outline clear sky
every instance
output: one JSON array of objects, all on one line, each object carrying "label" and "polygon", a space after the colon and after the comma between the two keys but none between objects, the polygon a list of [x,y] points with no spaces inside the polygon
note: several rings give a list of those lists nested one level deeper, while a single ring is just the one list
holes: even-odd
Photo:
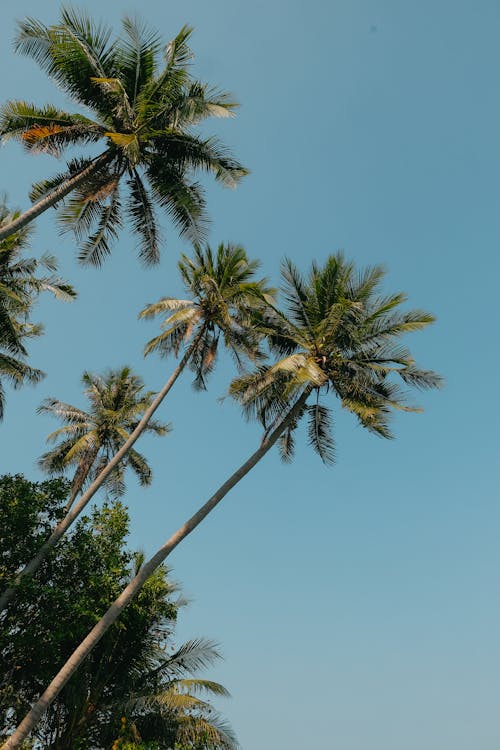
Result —
[{"label": "clear sky", "polygon": [[[280,259],[289,254],[301,268],[339,248],[361,265],[383,262],[388,269],[387,290],[408,292],[410,303],[437,314],[436,326],[407,339],[422,365],[440,371],[447,380],[443,392],[421,395],[424,415],[403,415],[395,420],[396,441],[386,442],[364,433],[346,415],[337,417],[338,462],[327,470],[303,442],[291,468],[271,454],[169,560],[192,603],[183,615],[178,637],[205,636],[219,640],[226,660],[210,673],[231,689],[233,700],[221,705],[246,750],[423,750],[499,750],[498,704],[500,683],[500,515],[497,478],[498,292],[500,233],[500,6],[497,1],[407,0],[253,0],[185,0],[181,3],[142,0],[136,4],[87,0],[83,7],[115,25],[124,12],[138,12],[169,40],[186,21],[197,29],[192,41],[198,76],[233,92],[242,105],[237,120],[209,124],[253,172],[235,192],[208,185],[212,244],[226,239],[243,243],[250,255],[262,258],[264,272],[277,282]],[[31,347],[33,363],[49,373],[42,385],[10,394],[1,434],[0,470],[39,476],[35,463],[55,422],[35,415],[36,406],[48,395],[82,405],[80,373],[130,363],[153,389],[159,387],[173,364],[140,354],[157,327],[136,321],[138,309],[162,296],[181,293],[175,266],[182,244],[169,227],[161,267],[146,271],[137,264],[131,240],[124,235],[102,271],[81,269],[75,261],[71,238],[58,236],[52,214],[38,221],[34,251],[53,250],[81,296],[72,306],[45,301],[37,308],[47,335]],[[194,395],[186,379],[160,412],[175,425],[171,437],[141,441],[156,474],[153,486],[144,493],[130,480],[127,496],[132,512],[131,543],[151,553],[257,444],[258,429],[244,423],[230,401],[218,402],[233,372],[223,362],[207,394]],[[50,23],[57,19],[58,3],[2,0],[1,43],[2,101],[11,98],[64,103],[65,99],[31,62],[15,56],[10,48],[16,20],[30,14]],[[0,185],[17,205],[26,206],[30,183],[59,168],[49,157],[30,157],[11,143],[0,150]]]}]

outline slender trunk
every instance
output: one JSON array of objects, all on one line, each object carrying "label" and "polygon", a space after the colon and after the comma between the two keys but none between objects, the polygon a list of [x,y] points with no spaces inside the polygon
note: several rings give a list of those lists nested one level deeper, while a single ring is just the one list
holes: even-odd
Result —
[{"label": "slender trunk", "polygon": [[110,150],[104,152],[93,160],[90,165],[78,172],[72,177],[65,181],[47,195],[38,201],[18,217],[8,224],[0,228],[0,241],[19,231],[20,229],[31,222],[45,211],[56,204],[88,178],[111,160],[113,155]]},{"label": "slender trunk", "polygon": [[77,469],[73,478],[70,494],[70,497],[63,511],[65,517],[73,505],[73,504],[78,494],[82,488],[86,480],[90,470],[98,454],[99,450],[98,446],[94,446],[87,456],[82,460]]},{"label": "slender trunk", "polygon": [[2,750],[16,750],[36,726],[45,712],[80,665],[140,590],[146,581],[183,539],[189,535],[226,495],[265,455],[276,442],[288,425],[292,424],[301,413],[311,389],[307,387],[282,422],[262,442],[258,449],[242,464],[193,516],[188,519],[142,567],[137,574],[77,648],[21,723],[13,734],[4,744]]},{"label": "slender trunk", "polygon": [[127,440],[120,449],[103,469],[66,516],[58,523],[47,540],[35,556],[16,577],[10,587],[6,589],[0,597],[0,612],[2,612],[13,598],[20,583],[27,575],[33,575],[40,566],[50,551],[57,543],[88,503],[120,461],[127,453],[148,425],[150,419],[170,390],[183,370],[197,345],[204,331],[202,327],[187,350],[172,374],[146,411],[140,421]]}]

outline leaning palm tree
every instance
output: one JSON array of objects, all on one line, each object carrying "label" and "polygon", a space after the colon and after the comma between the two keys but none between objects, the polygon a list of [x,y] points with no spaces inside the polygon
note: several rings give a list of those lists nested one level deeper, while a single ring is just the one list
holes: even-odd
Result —
[{"label": "leaning palm tree", "polygon": [[[192,128],[209,116],[230,117],[236,106],[229,95],[192,78],[188,68],[192,53],[187,45],[192,29],[185,26],[166,47],[160,63],[161,42],[158,35],[136,20],[124,17],[121,37],[113,40],[109,28],[95,22],[85,13],[67,8],[62,10],[60,23],[48,27],[31,17],[20,23],[15,50],[32,58],[74,102],[93,114],[69,113],[50,105],[41,107],[24,101],[10,101],[0,109],[0,137],[17,139],[32,153],[44,152],[58,157],[67,149],[105,142],[105,149],[96,157],[88,156],[71,159],[63,172],[34,186],[31,195],[34,206],[0,230],[0,239],[17,230],[72,193],[72,197],[62,207],[60,217],[64,228],[73,229],[82,243],[79,256],[82,263],[101,264],[126,217],[138,239],[139,256],[146,265],[159,260],[159,233],[155,205],[166,210],[182,235],[193,241],[202,240],[206,221],[203,189],[194,179],[195,173],[209,172],[223,185],[234,187],[246,171],[214,137],[203,137]],[[120,189],[127,190],[123,209]]]},{"label": "leaning palm tree", "polygon": [[206,379],[215,367],[221,337],[225,346],[240,367],[244,359],[254,360],[260,356],[259,345],[262,335],[254,323],[256,313],[263,304],[272,300],[274,292],[265,279],[254,280],[260,262],[249,260],[243,246],[221,243],[214,254],[210,247],[195,246],[192,259],[183,254],[178,264],[179,271],[189,298],[184,300],[165,296],[157,302],[146,306],[140,314],[140,318],[149,319],[164,315],[160,333],[149,341],[145,349],[146,356],[155,351],[162,356],[178,355],[181,347],[188,344],[182,367],[188,366],[195,374],[193,385],[198,389],[206,389]]},{"label": "leaning palm tree", "polygon": [[[67,301],[77,296],[73,288],[55,275],[57,266],[54,258],[46,253],[39,259],[21,257],[28,246],[30,237],[30,228],[26,227],[0,242],[0,420],[3,416],[5,395],[2,380],[6,380],[15,388],[21,387],[24,383],[36,383],[45,375],[42,371],[29,365],[25,360],[28,354],[25,344],[26,340],[43,332],[42,326],[32,323],[29,319],[31,310],[39,294],[47,290],[57,298]],[[9,210],[4,201],[0,200],[0,228],[10,223],[18,214]],[[40,269],[48,273],[39,276]]]},{"label": "leaning palm tree", "polygon": [[[85,394],[91,404],[88,412],[73,405],[51,398],[46,399],[38,409],[39,413],[53,415],[63,422],[63,426],[57,429],[48,436],[47,441],[56,445],[40,457],[39,465],[42,470],[52,475],[62,473],[71,467],[75,469],[68,503],[65,510],[68,511],[82,488],[97,476],[130,436],[144,412],[150,405],[155,394],[144,391],[144,383],[140,377],[132,373],[128,366],[117,370],[111,370],[102,377],[85,371],[82,378]],[[115,497],[122,496],[125,490],[124,479],[125,469],[130,467],[143,487],[152,482],[152,472],[144,456],[132,448],[125,456],[106,479],[105,486]],[[169,426],[150,419],[144,430],[161,436],[169,432]]]},{"label": "leaning palm tree", "polygon": [[[0,595],[0,613],[4,610],[14,595],[17,587],[23,578],[36,572],[48,554],[88,503],[99,487],[104,485],[115,497],[124,493],[124,475],[126,468],[131,468],[142,486],[151,484],[152,472],[144,456],[132,448],[137,431],[164,435],[170,430],[169,426],[152,419],[151,409],[158,397],[154,392],[145,391],[142,379],[131,372],[130,368],[125,367],[120,370],[110,371],[102,377],[85,372],[81,378],[91,407],[89,412],[53,398],[48,398],[39,408],[40,413],[50,414],[62,420],[64,424],[48,436],[48,441],[56,443],[55,447],[44,454],[39,461],[40,468],[52,475],[62,473],[71,467],[75,468],[69,498],[62,518],[55,526],[50,536],[9,587]],[[75,508],[71,510],[79,493],[87,482],[90,487]]]},{"label": "leaning palm tree", "polygon": [[258,367],[256,372],[242,375],[231,385],[231,392],[243,406],[246,413],[257,415],[264,424],[264,433],[259,447],[182,526],[178,529],[140,570],[74,652],[4,746],[4,750],[15,750],[37,724],[46,709],[87,656],[140,590],[147,579],[181,541],[189,535],[239,481],[281,440],[283,457],[290,458],[294,431],[305,412],[309,413],[309,440],[325,462],[333,458],[328,413],[320,402],[322,397],[329,394],[337,397],[341,406],[353,413],[364,427],[383,437],[390,437],[388,418],[393,409],[416,410],[408,406],[395,378],[412,387],[431,388],[439,385],[440,379],[435,373],[417,368],[409,351],[398,343],[404,334],[424,328],[434,320],[433,315],[417,310],[400,313],[398,309],[406,298],[401,294],[384,296],[379,292],[384,270],[377,266],[360,274],[340,254],[328,258],[323,267],[313,264],[307,280],[303,280],[291,262],[285,262],[283,271],[286,311],[273,306],[258,315],[262,329],[267,334],[271,350],[284,355],[274,364]]},{"label": "leaning palm tree", "polygon": [[0,613],[15,594],[16,588],[24,577],[34,573],[50,550],[55,546],[97,491],[108,479],[128,454],[136,441],[147,427],[153,415],[186,367],[190,367],[195,373],[195,385],[204,389],[207,376],[213,369],[221,338],[239,364],[242,358],[259,358],[258,342],[261,337],[253,322],[258,309],[266,300],[270,302],[272,293],[265,279],[253,281],[259,264],[255,261],[249,261],[243,247],[220,244],[215,255],[209,247],[196,247],[193,260],[183,255],[178,266],[191,299],[183,300],[165,298],[145,308],[141,315],[147,318],[167,311],[167,316],[163,323],[163,331],[146,345],[146,353],[157,350],[162,354],[170,353],[179,354],[182,346],[184,352],[173,372],[144,413],[141,419],[118,450],[103,467],[89,487],[58,524],[38,553],[25,567],[0,597]]},{"label": "leaning palm tree", "polygon": [[232,381],[231,393],[242,405],[246,416],[258,418],[265,430],[264,439],[294,406],[303,402],[294,419],[280,437],[282,460],[291,461],[294,449],[294,432],[302,416],[307,414],[309,443],[326,464],[334,461],[334,442],[332,432],[332,410],[323,402],[333,394],[345,409],[353,414],[364,428],[385,438],[392,438],[389,422],[392,411],[420,411],[417,407],[408,405],[405,392],[400,383],[422,389],[439,387],[440,379],[435,373],[417,368],[409,350],[397,342],[406,333],[421,329],[434,321],[433,315],[417,310],[401,313],[398,309],[407,298],[402,294],[385,296],[378,293],[385,272],[380,265],[357,275],[353,265],[338,254],[329,257],[322,268],[313,262],[308,279],[304,279],[290,260],[283,262],[284,293],[287,304],[285,312],[269,305],[260,319],[261,330],[265,332],[272,352],[280,359]]}]

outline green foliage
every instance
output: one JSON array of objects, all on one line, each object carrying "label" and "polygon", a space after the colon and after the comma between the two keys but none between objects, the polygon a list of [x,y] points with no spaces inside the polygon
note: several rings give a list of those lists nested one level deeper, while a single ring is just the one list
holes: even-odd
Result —
[{"label": "green foliage", "polygon": [[2,521],[0,525],[0,585],[3,591],[8,581],[26,561],[36,553],[49,534],[54,524],[60,517],[69,489],[69,482],[61,478],[52,479],[38,483],[30,482],[19,475],[5,475],[0,478],[0,505]]},{"label": "green foliage", "polygon": [[[200,638],[174,648],[172,642],[179,601],[173,598],[176,587],[168,580],[165,568],[160,568],[146,583],[138,596],[110,629],[58,697],[41,722],[33,738],[33,750],[93,747],[97,750],[124,748],[167,750],[179,741],[187,748],[233,749],[236,743],[231,731],[199,694],[228,695],[222,685],[190,676],[219,658],[214,645]],[[128,530],[128,516],[125,507],[117,502],[93,510],[89,517],[81,519],[67,538],[60,544],[33,579],[24,580],[18,597],[0,619],[0,652],[3,669],[0,686],[0,735],[8,734],[53,675],[142,564],[142,556],[128,551],[124,543]],[[61,514],[68,490],[68,483],[59,479],[34,484],[19,476],[0,477],[0,514],[5,521],[1,536],[2,584],[24,563],[22,552],[37,548],[50,523]]]},{"label": "green foliage", "polygon": [[[30,315],[33,306],[41,292],[49,291],[57,298],[64,300],[73,299],[76,295],[73,288],[55,275],[57,265],[54,258],[46,253],[40,260],[33,258],[23,258],[22,253],[29,244],[30,232],[27,227],[0,242],[0,420],[3,416],[5,395],[2,381],[8,381],[15,389],[26,383],[36,383],[45,375],[38,369],[31,367],[27,362],[27,352],[25,342],[30,338],[40,335],[43,331],[42,326],[31,322]],[[0,227],[10,223],[19,213],[9,211],[4,202],[0,201]],[[40,270],[49,273],[40,274]]]},{"label": "green foliage", "polygon": [[[51,414],[63,422],[63,426],[51,433],[46,440],[57,444],[40,458],[39,465],[45,471],[52,474],[64,472],[69,467],[75,468],[72,490],[73,499],[84,484],[95,478],[126,441],[153,400],[155,393],[145,390],[143,380],[126,367],[117,370],[109,370],[103,377],[86,372],[81,376],[85,394],[91,404],[88,412],[53,398],[47,398],[39,408],[40,413]],[[106,487],[115,496],[120,496],[125,492],[124,477],[126,468],[130,468],[144,487],[152,482],[152,472],[144,456],[132,447],[106,480]],[[145,430],[163,436],[170,430],[170,426],[155,420],[150,420]]]},{"label": "green foliage", "polygon": [[[82,242],[79,257],[82,262],[99,266],[109,253],[126,216],[137,239],[139,257],[146,264],[159,262],[160,237],[155,205],[168,212],[181,234],[194,241],[201,241],[206,229],[205,201],[202,187],[194,179],[195,173],[208,172],[223,185],[234,187],[246,171],[214,137],[204,138],[194,130],[195,126],[207,118],[233,116],[236,105],[228,95],[192,78],[188,69],[192,56],[188,43],[192,30],[185,26],[163,50],[158,36],[139,20],[123,18],[121,35],[114,39],[109,28],[95,22],[83,12],[67,8],[62,10],[59,23],[49,27],[30,17],[20,23],[16,44],[17,51],[32,58],[74,102],[91,111],[92,117],[62,111],[50,105],[38,106],[25,101],[10,101],[0,109],[0,137],[18,139],[30,153],[44,152],[58,157],[71,147],[104,142],[108,161],[77,187],[61,209],[60,218],[64,229],[73,229]],[[38,200],[90,164],[90,160],[69,161],[66,171],[33,187],[32,198]],[[120,185],[125,189],[126,197],[122,208]]]},{"label": "green foliage", "polygon": [[214,254],[210,247],[195,246],[193,258],[182,255],[178,265],[186,291],[191,297],[187,300],[165,297],[146,307],[139,316],[146,319],[162,315],[166,316],[161,324],[162,332],[146,344],[145,355],[157,350],[162,356],[177,355],[183,343],[198,338],[196,347],[191,356],[189,367],[195,373],[194,386],[198,389],[206,389],[206,379],[216,365],[220,337],[239,367],[243,356],[253,360],[260,359],[259,342],[263,338],[253,323],[256,310],[261,308],[264,302],[272,299],[275,290],[270,287],[266,278],[255,280],[255,275],[260,265],[258,261],[249,260],[243,246],[221,243]]},{"label": "green foliage", "polygon": [[294,447],[293,433],[301,416],[308,413],[308,442],[326,464],[334,461],[334,443],[332,433],[332,412],[319,401],[329,394],[336,396],[343,407],[355,415],[363,427],[385,438],[390,438],[389,419],[393,410],[420,411],[407,403],[405,390],[394,380],[398,378],[408,386],[422,389],[438,387],[441,381],[435,373],[417,368],[409,350],[399,344],[399,339],[407,333],[422,329],[434,321],[433,315],[419,310],[402,312],[398,309],[405,300],[404,294],[384,296],[379,289],[385,272],[377,266],[358,273],[353,264],[345,260],[342,254],[331,255],[322,267],[313,262],[308,278],[304,279],[291,261],[285,260],[282,271],[285,310],[270,305],[257,311],[256,324],[267,338],[271,353],[281,359],[234,380],[230,392],[242,405],[247,416],[260,419],[268,435],[303,394],[315,394],[315,404],[304,406],[302,413],[280,438],[283,460],[291,460]]}]

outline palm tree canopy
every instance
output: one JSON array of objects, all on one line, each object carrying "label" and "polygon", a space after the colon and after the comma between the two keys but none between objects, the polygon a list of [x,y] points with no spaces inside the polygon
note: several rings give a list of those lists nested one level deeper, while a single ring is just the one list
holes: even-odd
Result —
[{"label": "palm tree canopy", "polygon": [[[189,65],[192,55],[187,43],[193,30],[185,26],[164,49],[158,35],[137,19],[123,18],[121,35],[114,39],[109,28],[74,9],[65,8],[57,25],[47,26],[31,17],[20,23],[15,50],[32,58],[73,101],[85,108],[86,114],[66,112],[50,105],[40,107],[25,101],[10,101],[0,109],[0,136],[19,139],[29,152],[44,152],[59,157],[67,148],[104,142],[106,156],[98,170],[80,185],[62,208],[60,216],[63,227],[73,229],[82,243],[79,258],[84,263],[101,264],[126,217],[138,238],[139,257],[148,265],[159,260],[159,232],[155,206],[165,208],[181,234],[194,241],[202,240],[206,224],[205,203],[202,187],[193,178],[194,173],[209,172],[223,185],[234,187],[247,172],[216,138],[200,136],[193,128],[207,117],[231,117],[237,105],[229,95],[191,78]],[[34,186],[30,197],[36,201],[92,163],[92,157],[71,159],[65,171]],[[127,187],[123,211],[120,187]]]},{"label": "palm tree canopy", "polygon": [[[87,466],[86,476],[88,481],[92,481],[126,441],[155,396],[152,391],[145,391],[142,379],[131,372],[130,368],[126,367],[119,370],[111,370],[101,377],[85,371],[82,378],[85,393],[90,403],[89,412],[72,405],[49,397],[39,408],[39,413],[51,414],[63,422],[63,426],[51,433],[46,440],[56,445],[39,459],[39,466],[50,474],[62,473],[69,467]],[[141,485],[149,485],[152,480],[152,472],[144,456],[132,448],[106,480],[106,486],[113,495],[121,495],[124,491],[124,474],[127,467],[135,473]],[[170,426],[151,419],[146,430],[157,435],[163,435],[170,431]]]},{"label": "palm tree canopy", "polygon": [[189,365],[195,374],[195,387],[204,389],[207,376],[215,366],[220,336],[239,366],[242,356],[257,360],[260,356],[258,345],[262,336],[254,323],[255,311],[267,302],[271,302],[275,291],[265,278],[256,279],[255,275],[260,265],[258,261],[248,259],[246,251],[239,245],[221,243],[215,252],[208,246],[195,246],[193,258],[182,255],[178,267],[189,299],[180,299],[165,297],[145,307],[140,314],[140,318],[150,318],[165,314],[161,327],[163,331],[146,345],[145,354],[156,351],[165,357],[172,353],[177,355],[182,344],[199,335],[198,343]]},{"label": "palm tree canopy", "polygon": [[[46,291],[51,292],[56,298],[67,301],[77,297],[74,289],[56,275],[57,265],[53,256],[45,254],[39,259],[22,257],[22,253],[28,247],[31,232],[27,227],[0,242],[0,420],[3,416],[4,398],[4,390],[1,382],[4,378],[15,388],[26,383],[36,383],[43,377],[43,373],[26,362],[27,352],[25,345],[27,339],[40,335],[43,331],[43,326],[30,322],[30,313],[39,293]],[[0,203],[0,226],[7,224],[19,213],[9,210],[4,201]],[[40,275],[40,269],[47,273]]]},{"label": "palm tree canopy", "polygon": [[[383,295],[380,290],[385,271],[379,265],[360,272],[339,253],[328,258],[322,267],[313,262],[308,277],[304,279],[291,261],[285,260],[282,270],[285,310],[269,305],[260,316],[260,330],[267,335],[271,352],[280,357],[276,362],[259,366],[255,372],[247,373],[233,381],[229,392],[242,404],[247,416],[258,418],[268,433],[304,393],[314,397],[314,402],[303,406],[302,414],[307,413],[309,443],[325,462],[333,462],[332,410],[321,402],[330,393],[338,398],[342,406],[356,416],[362,426],[383,437],[390,438],[389,419],[393,410],[420,411],[416,407],[408,405],[405,391],[396,379],[409,386],[421,389],[438,387],[441,381],[436,373],[418,368],[409,350],[398,342],[407,333],[422,329],[434,321],[434,316],[420,310],[402,312],[399,308],[406,298],[403,294]],[[298,423],[298,418],[281,437],[281,452],[284,460],[291,460],[294,448],[294,431]]]},{"label": "palm tree canopy", "polygon": [[129,734],[133,739],[166,749],[175,746],[204,750],[236,750],[237,741],[231,728],[214,709],[207,698],[212,697],[226,697],[230,695],[224,686],[216,682],[190,676],[211,665],[220,655],[214,644],[206,639],[194,639],[183,644],[170,656],[166,656],[163,649],[151,645],[146,661],[143,654],[141,659],[137,659],[123,683],[124,690],[103,707],[112,716],[122,716],[122,734]]}]

